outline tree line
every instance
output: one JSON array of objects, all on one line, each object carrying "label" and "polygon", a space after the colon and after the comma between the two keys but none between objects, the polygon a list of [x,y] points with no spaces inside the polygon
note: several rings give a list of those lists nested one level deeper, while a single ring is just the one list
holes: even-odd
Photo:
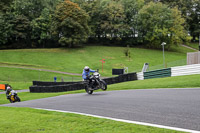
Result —
[{"label": "tree line", "polygon": [[151,48],[160,48],[161,42],[166,42],[168,48],[181,43],[191,41],[196,41],[200,33],[200,0],[117,0],[41,0],[0,0],[0,48],[29,48],[52,47],[59,47],[63,46],[68,47],[73,47],[81,45],[85,43],[124,46],[144,45]]}]

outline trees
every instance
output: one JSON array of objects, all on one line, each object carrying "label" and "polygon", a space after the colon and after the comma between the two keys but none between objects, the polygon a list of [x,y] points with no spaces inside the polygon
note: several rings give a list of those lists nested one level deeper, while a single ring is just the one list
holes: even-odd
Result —
[{"label": "trees", "polygon": [[10,6],[10,2],[11,4],[12,0],[1,0],[0,3],[0,46],[4,46],[8,41],[8,38],[10,38],[11,30],[11,26],[8,21],[8,16],[6,14],[7,10],[9,10]]},{"label": "trees", "polygon": [[30,33],[31,29],[30,26],[30,22],[28,18],[26,16],[22,15],[12,15],[12,17],[9,22],[12,27],[11,26],[12,33],[11,31],[10,41],[17,44],[13,47],[19,48],[21,48],[28,47],[30,44]]},{"label": "trees", "polygon": [[124,34],[126,38],[127,41],[125,42],[129,44],[130,43],[131,45],[139,43],[138,42],[140,37],[139,34],[140,30],[139,28],[138,13],[140,9],[144,6],[144,0],[122,0],[123,6],[124,4],[125,16],[126,14],[125,22],[127,25],[128,26],[125,33]]},{"label": "trees", "polygon": [[180,44],[184,42],[189,42],[191,38],[189,37],[188,32],[185,27],[186,27],[186,23],[184,18],[181,16],[181,12],[178,10],[179,9],[175,7],[175,8],[170,9],[172,10],[171,18],[172,17],[173,22],[172,27],[171,25],[169,32],[170,30],[170,34],[168,35],[169,37],[169,41],[168,41],[171,45],[175,45]]},{"label": "trees", "polygon": [[119,40],[118,41],[122,39],[122,35],[125,30],[126,24],[124,21],[125,17],[123,4],[118,0],[92,0],[88,1],[80,0],[72,0],[75,2],[79,4],[81,8],[85,10],[88,14],[90,17],[89,23],[88,23],[91,30],[90,39],[91,40],[98,42],[102,41],[100,42],[106,43],[106,41],[110,43],[110,41],[117,43],[116,42],[115,40]]},{"label": "trees", "polygon": [[4,46],[8,41],[9,37],[10,38],[12,30],[11,29],[12,25],[8,22],[6,17],[0,14],[0,46]]},{"label": "trees", "polygon": [[0,44],[5,44],[9,42],[13,42],[11,44],[7,44],[7,46],[13,44],[17,42],[18,42],[22,43],[18,45],[18,44],[13,47],[17,48],[21,48],[25,46],[26,46],[26,41],[29,41],[30,39],[30,22],[27,17],[26,17],[23,15],[18,15],[10,14],[3,18],[1,16],[0,21],[0,34],[1,36],[0,40]]},{"label": "trees", "polygon": [[102,1],[100,9],[101,9],[100,16],[100,23],[101,33],[105,38],[110,39],[114,39],[120,40],[122,38],[122,34],[126,26],[126,24],[124,22],[125,17],[124,13],[124,9],[121,3],[117,1],[112,1],[113,0],[109,1]]},{"label": "trees", "polygon": [[1,0],[0,3],[0,14],[5,13],[10,7],[10,5],[13,0]]},{"label": "trees", "polygon": [[195,41],[197,36],[197,39],[200,35],[200,1],[198,0],[194,0],[194,2],[192,6],[192,9],[190,13],[190,19],[187,20],[189,27],[190,34],[191,34],[193,38],[192,41]]},{"label": "trees", "polygon": [[23,15],[27,17],[30,21],[40,16],[41,12],[42,11],[44,7],[42,3],[43,3],[42,0],[13,0],[13,2],[11,6],[11,11],[15,14],[19,15]]},{"label": "trees", "polygon": [[89,38],[92,40],[93,38],[97,43],[100,39],[101,33],[100,23],[101,25],[101,20],[100,16],[101,10],[100,8],[101,0],[92,0],[88,1],[82,0],[73,0],[78,3],[82,9],[86,11],[90,18],[88,22],[89,28],[90,26],[90,32],[91,30]]},{"label": "trees", "polygon": [[50,25],[51,17],[50,17],[57,3],[58,3],[63,0],[36,0],[38,1],[32,0],[9,0],[8,3],[4,0],[0,2],[0,6],[4,6],[7,8],[0,9],[0,30],[1,28],[0,35],[1,35],[0,40],[0,44],[4,45],[6,48],[8,43],[9,45],[13,44],[16,44],[21,45],[21,49],[23,47],[32,47],[32,43],[34,43],[34,41],[38,39],[38,43],[40,43],[44,42],[47,38],[50,39]]},{"label": "trees", "polygon": [[[21,42],[22,47],[26,46],[30,47],[34,46],[39,47],[43,46],[44,47],[49,46],[48,42],[54,42],[55,46],[61,45],[71,47],[83,43],[89,38],[89,42],[96,43],[125,46],[128,45],[132,46],[134,45],[143,44],[152,47],[159,48],[161,41],[166,41],[172,45],[180,43],[188,39],[187,36],[188,32],[192,36],[194,41],[200,35],[200,1],[198,0],[140,0],[64,0],[6,0],[0,0],[0,45],[5,47],[9,44],[17,43]],[[25,42],[28,45],[24,45]]]},{"label": "trees", "polygon": [[40,16],[32,21],[31,23],[32,31],[32,39],[34,39],[38,40],[38,43],[43,45],[43,47],[45,47],[45,43],[51,38],[50,27],[51,29],[51,22],[52,16],[49,10],[50,9],[44,8]]},{"label": "trees", "polygon": [[182,11],[181,12],[182,17],[184,17],[186,21],[188,33],[189,32],[193,38],[192,40],[195,41],[195,38],[199,36],[200,34],[200,25],[199,27],[200,23],[200,1],[198,0],[175,0],[177,1],[171,0],[161,0],[161,2],[166,4],[170,6],[168,7],[175,8],[173,7],[178,7],[178,10]]},{"label": "trees", "polygon": [[36,1],[34,0],[9,0],[10,2],[10,4],[6,10],[4,10],[4,14],[0,17],[2,17],[1,20],[2,25],[0,27],[2,26],[2,33],[0,33],[2,36],[2,40],[1,38],[0,43],[4,43],[6,47],[10,46],[15,48],[19,48],[30,47],[31,45],[31,28],[30,24],[33,19],[39,15],[40,15],[40,12],[43,7],[41,5],[41,0]]},{"label": "trees", "polygon": [[164,42],[166,42],[170,45],[167,45],[168,49],[171,45],[175,45],[179,43],[187,36],[187,32],[185,30],[183,26],[185,22],[185,20],[181,17],[181,13],[179,12],[177,8],[170,9],[167,5],[157,2],[159,3],[156,3],[150,2],[149,4],[144,6],[139,12],[139,20],[141,25],[139,27],[143,29],[143,33],[142,33],[149,47],[159,48],[161,43]]},{"label": "trees", "polygon": [[74,47],[74,46],[86,41],[89,35],[90,29],[89,31],[88,23],[89,17],[87,13],[78,6],[78,4],[76,4],[68,0],[63,1],[65,2],[60,3],[57,7],[55,11],[55,14],[53,18],[53,34],[58,37],[57,38],[59,42],[62,46]]}]

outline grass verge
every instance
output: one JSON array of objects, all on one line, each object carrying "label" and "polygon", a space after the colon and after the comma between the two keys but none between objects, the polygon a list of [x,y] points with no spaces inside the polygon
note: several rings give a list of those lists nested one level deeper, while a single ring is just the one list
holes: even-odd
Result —
[{"label": "grass verge", "polygon": [[200,83],[199,78],[200,80],[200,74],[195,74],[197,75],[178,76],[174,77],[159,78],[151,79],[141,80],[126,82],[121,83],[117,84],[114,84],[109,86],[109,90],[118,90],[135,89],[143,89],[160,88],[187,88],[196,87],[200,87]]},{"label": "grass verge", "polygon": [[89,133],[141,133],[182,133],[180,132],[171,130],[152,127],[132,124],[103,119],[80,115],[68,113],[63,113],[47,111],[27,108],[2,107],[0,107],[0,124],[1,122],[0,131],[3,133],[7,133],[12,131],[14,133],[35,133],[35,132],[54,133]]}]

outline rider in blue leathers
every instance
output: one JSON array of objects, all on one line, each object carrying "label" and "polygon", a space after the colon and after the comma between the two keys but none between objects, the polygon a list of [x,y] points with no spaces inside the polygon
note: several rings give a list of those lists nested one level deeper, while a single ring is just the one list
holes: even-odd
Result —
[{"label": "rider in blue leathers", "polygon": [[94,74],[95,70],[91,70],[88,66],[85,66],[83,70],[82,77],[84,80],[89,80],[90,72],[93,72]]}]

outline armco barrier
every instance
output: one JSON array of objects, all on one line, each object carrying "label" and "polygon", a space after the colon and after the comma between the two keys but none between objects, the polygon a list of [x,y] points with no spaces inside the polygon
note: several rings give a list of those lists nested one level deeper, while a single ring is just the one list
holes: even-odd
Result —
[{"label": "armco barrier", "polygon": [[[80,90],[85,88],[86,83],[82,81],[78,82],[49,82],[37,81],[33,81],[33,86],[29,86],[30,92],[40,93],[38,92],[60,92],[67,91]],[[126,74],[120,75],[116,77],[107,78],[103,79],[108,85],[123,82],[137,80],[137,74],[135,73],[130,73]]]},{"label": "armco barrier", "polygon": [[144,72],[144,79],[159,78],[166,77],[170,77],[171,75],[171,68],[167,68],[165,69],[161,69],[147,72]]},{"label": "armco barrier", "polygon": [[171,69],[172,75],[170,76],[178,76],[189,75],[196,74],[200,74],[200,64],[195,64],[191,65],[187,65],[183,66],[172,67]]}]

